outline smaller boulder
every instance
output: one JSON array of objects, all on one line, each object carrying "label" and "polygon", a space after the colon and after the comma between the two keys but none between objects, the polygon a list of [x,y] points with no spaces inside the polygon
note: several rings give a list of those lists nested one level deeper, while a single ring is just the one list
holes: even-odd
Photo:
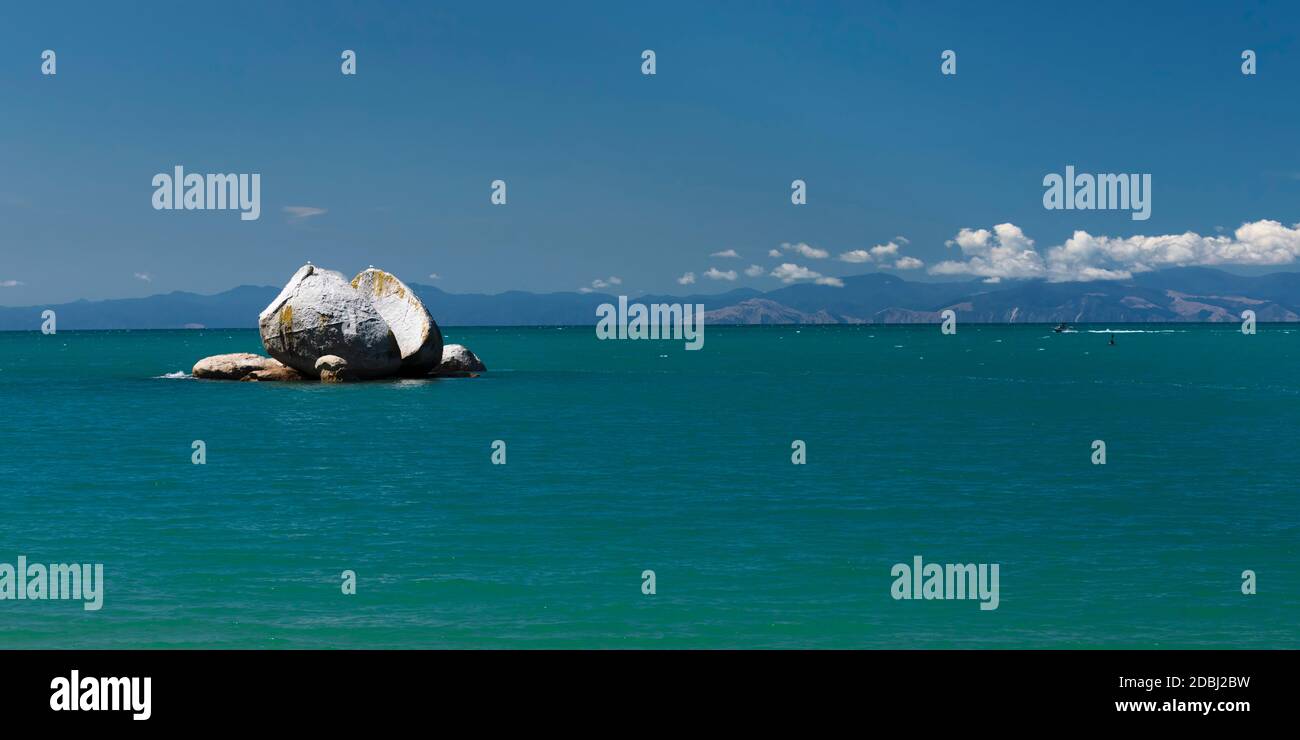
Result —
[{"label": "smaller boulder", "polygon": [[192,374],[196,379],[243,380],[253,373],[261,371],[274,371],[288,368],[276,360],[268,357],[247,353],[234,353],[207,357],[197,362],[192,369]]},{"label": "smaller boulder", "polygon": [[321,382],[330,383],[339,383],[349,379],[347,375],[347,361],[337,355],[326,355],[319,358],[315,364],[315,368],[318,373]]},{"label": "smaller boulder", "polygon": [[433,376],[452,377],[471,377],[480,372],[485,372],[486,368],[482,362],[474,353],[464,346],[459,344],[448,344],[443,347],[442,360],[433,372]]}]

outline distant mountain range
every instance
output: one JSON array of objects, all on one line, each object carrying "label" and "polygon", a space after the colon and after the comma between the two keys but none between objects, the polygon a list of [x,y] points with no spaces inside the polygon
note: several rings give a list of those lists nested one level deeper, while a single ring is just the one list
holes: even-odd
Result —
[{"label": "distant mountain range", "polygon": [[[638,295],[628,300],[643,303],[688,303],[705,305],[707,324],[906,323],[938,322],[940,312],[951,307],[965,323],[1238,321],[1242,310],[1253,309],[1259,321],[1300,321],[1300,273],[1277,273],[1255,277],[1237,276],[1214,269],[1189,267],[1144,273],[1125,281],[1050,283],[1039,281],[1007,281],[991,284],[980,281],[933,283],[907,281],[894,275],[877,273],[843,278],[844,287],[800,283],[765,292],[747,288],[711,295]],[[212,296],[178,292],[142,298],[76,302],[49,306],[0,307],[0,330],[39,330],[42,310],[55,309],[60,329],[255,328],[258,314],[280,291],[274,287],[241,286]],[[517,291],[494,294],[453,294],[429,285],[411,284],[438,322],[447,326],[496,325],[594,325],[597,305],[618,300],[611,294],[566,292],[541,294]]]}]

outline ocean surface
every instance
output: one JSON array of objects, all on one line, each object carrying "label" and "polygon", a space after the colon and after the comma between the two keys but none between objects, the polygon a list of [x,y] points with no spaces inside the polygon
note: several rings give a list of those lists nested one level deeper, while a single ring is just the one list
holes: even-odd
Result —
[{"label": "ocean surface", "polygon": [[[393,648],[406,647],[573,648],[1300,647],[1300,326],[1262,324],[1254,337],[1226,325],[1096,325],[1061,335],[1044,326],[967,326],[946,337],[935,326],[707,327],[702,351],[685,351],[682,341],[597,341],[591,328],[445,328],[446,340],[469,345],[490,368],[481,378],[323,385],[198,381],[184,376],[205,355],[262,349],[252,330],[0,333],[0,562],[104,563],[104,608],[86,612],[78,601],[0,601],[0,648]],[[894,600],[892,567],[919,555],[927,562],[999,564],[999,606],[987,611],[974,600]],[[493,440],[506,441],[506,465],[491,464]],[[1242,595],[1244,570],[1256,572],[1258,594]],[[1091,464],[1093,440],[1106,443],[1107,464]],[[806,443],[806,465],[791,464],[793,440]],[[341,593],[344,570],[357,573],[356,595]],[[206,465],[191,464],[194,440],[206,442]],[[654,570],[656,594],[642,594],[644,570]]]}]

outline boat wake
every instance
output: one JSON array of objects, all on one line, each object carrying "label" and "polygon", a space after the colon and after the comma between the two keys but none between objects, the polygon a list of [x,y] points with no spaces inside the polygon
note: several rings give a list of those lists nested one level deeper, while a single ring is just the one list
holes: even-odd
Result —
[{"label": "boat wake", "polygon": [[1171,333],[1186,333],[1187,330],[1175,330],[1171,329],[1165,330],[1152,330],[1130,329],[1116,330],[1107,329],[1103,330],[1087,330],[1087,333],[1094,334],[1126,334]]}]

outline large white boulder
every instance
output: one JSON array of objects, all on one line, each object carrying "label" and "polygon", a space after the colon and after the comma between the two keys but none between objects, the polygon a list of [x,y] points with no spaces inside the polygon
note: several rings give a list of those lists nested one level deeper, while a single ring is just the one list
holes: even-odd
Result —
[{"label": "large white boulder", "polygon": [[443,356],[443,339],[438,326],[416,294],[397,277],[382,270],[371,267],[353,278],[351,285],[366,296],[391,329],[401,351],[401,374],[409,376],[424,376],[437,367]]},{"label": "large white boulder", "polygon": [[345,361],[350,375],[359,379],[395,376],[402,367],[402,354],[398,343],[388,324],[366,295],[357,289],[340,273],[315,267],[309,263],[298,270],[277,297],[259,316],[259,329],[264,346],[272,357],[310,377],[319,377],[315,362],[323,356],[334,355]]}]

